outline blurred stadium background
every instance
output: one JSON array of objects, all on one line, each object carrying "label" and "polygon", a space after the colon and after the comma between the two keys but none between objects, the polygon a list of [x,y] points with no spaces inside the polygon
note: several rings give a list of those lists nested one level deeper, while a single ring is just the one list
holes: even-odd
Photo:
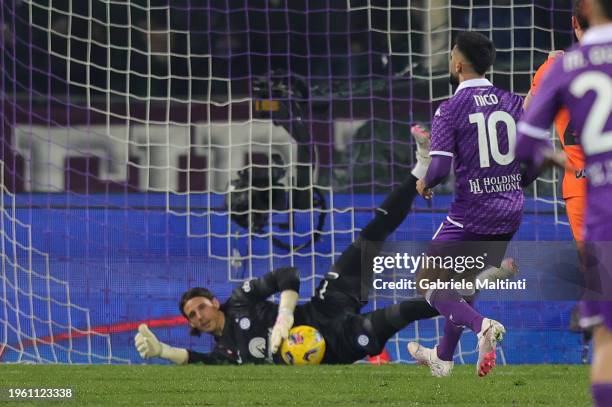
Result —
[{"label": "blurred stadium background", "polygon": [[[550,51],[572,45],[571,0],[304,0],[82,0],[6,0],[0,4],[0,103],[3,175],[0,295],[0,362],[141,363],[132,343],[137,323],[147,320],[162,341],[206,351],[211,338],[191,338],[176,305],[186,287],[206,285],[224,299],[237,283],[283,265],[296,265],[302,272],[302,297],[306,300],[333,261],[372,216],[372,210],[413,165],[413,143],[408,132],[412,123],[428,123],[437,105],[451,94],[447,71],[451,38],[458,30],[476,29],[492,37],[498,49],[497,60],[488,76],[498,86],[525,95],[533,73]],[[583,356],[581,336],[568,330],[572,302],[481,302],[482,311],[506,323],[510,333],[502,349],[507,363],[581,363]],[[529,189],[524,223],[515,239],[529,241],[571,240],[558,194],[558,174],[550,172]],[[453,190],[440,191],[430,206],[420,200],[393,239],[428,241],[445,215]],[[440,333],[440,321],[426,321],[406,329],[387,346],[393,360],[406,362],[405,341],[417,337],[430,345]],[[457,354],[458,361],[473,361],[475,341],[466,335]],[[398,298],[373,298],[370,306],[376,307]]]}]

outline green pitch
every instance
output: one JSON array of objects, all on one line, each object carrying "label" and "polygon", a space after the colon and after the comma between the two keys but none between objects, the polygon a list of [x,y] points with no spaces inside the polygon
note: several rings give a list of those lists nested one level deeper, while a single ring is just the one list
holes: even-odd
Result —
[{"label": "green pitch", "polygon": [[374,366],[368,365],[303,367],[266,366],[214,367],[199,365],[193,366],[54,366],[0,365],[1,404],[6,403],[7,387],[34,388],[73,388],[75,399],[63,401],[17,401],[8,405],[23,406],[27,405],[70,406],[96,405],[105,406],[176,406],[180,405],[207,406],[347,406],[351,405],[370,406],[470,406],[481,405],[504,406],[590,406],[588,366],[533,365],[497,367],[488,378],[481,379],[475,376],[473,366],[456,366],[452,378],[436,379],[430,376],[426,368],[413,365]]}]

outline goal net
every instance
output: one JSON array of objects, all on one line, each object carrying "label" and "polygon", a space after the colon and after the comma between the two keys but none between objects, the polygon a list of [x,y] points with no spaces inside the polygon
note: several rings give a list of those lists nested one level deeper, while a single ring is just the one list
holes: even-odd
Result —
[{"label": "goal net", "polygon": [[[520,0],[381,0],[311,1],[265,0],[226,2],[207,0],[11,0],[0,5],[1,91],[3,186],[3,233],[0,307],[0,350],[2,361],[97,362],[140,361],[130,341],[139,322],[147,321],[165,342],[205,349],[211,342],[190,340],[175,303],[187,287],[207,286],[224,299],[237,283],[287,264],[299,267],[302,278],[301,296],[307,299],[339,253],[351,243],[383,198],[412,168],[414,149],[409,130],[412,123],[428,124],[438,104],[452,95],[447,73],[451,38],[458,30],[475,29],[493,38],[498,50],[497,61],[488,76],[498,86],[525,95],[534,71],[552,49],[566,48],[573,40],[570,27],[571,1],[531,2]],[[451,200],[443,192],[430,208],[422,200],[393,238],[400,240],[430,240]],[[532,207],[553,224],[562,220],[557,193],[557,173],[538,180]],[[410,326],[388,345],[394,360],[406,361],[405,341],[415,338],[433,343],[441,332],[441,321],[433,320]],[[474,344],[465,341],[457,356],[462,361],[473,353]],[[378,307],[400,298],[374,298],[370,306]]]}]

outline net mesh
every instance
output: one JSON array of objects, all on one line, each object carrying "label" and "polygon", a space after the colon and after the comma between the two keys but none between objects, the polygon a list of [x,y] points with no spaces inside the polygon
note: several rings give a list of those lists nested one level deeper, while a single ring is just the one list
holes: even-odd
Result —
[{"label": "net mesh", "polygon": [[[0,360],[12,362],[85,363],[130,363],[129,359],[113,357],[110,334],[93,330],[89,310],[71,302],[70,286],[68,282],[50,274],[49,255],[32,246],[32,227],[19,221],[19,211],[15,196],[3,186],[0,187],[0,214],[2,218],[1,243],[2,272],[1,277],[2,292],[0,299],[2,310],[0,321],[3,327],[0,348]],[[3,165],[0,161],[0,173],[3,173]]]},{"label": "net mesh", "polygon": [[[2,136],[4,164],[2,338],[5,360],[113,362],[139,359],[129,342],[137,322],[145,320],[163,327],[159,338],[190,346],[175,307],[181,292],[192,285],[208,285],[222,298],[238,282],[290,263],[302,272],[302,297],[308,298],[337,255],[353,240],[386,193],[403,178],[413,164],[414,148],[408,132],[412,123],[428,124],[438,104],[452,95],[447,72],[451,39],[458,30],[473,29],[492,37],[498,49],[497,61],[487,76],[498,86],[525,95],[534,71],[551,50],[571,45],[571,1],[473,0],[344,0],[167,1],[149,0],[14,0],[1,3]],[[430,239],[450,201],[443,198],[431,208],[419,201],[395,239]],[[555,222],[563,222],[556,172],[541,177],[533,191],[541,212],[553,214]],[[405,360],[404,342],[416,337],[433,343],[440,334],[440,320],[416,324],[391,342],[397,360]],[[468,340],[457,353],[461,360],[475,348]],[[374,308],[399,299],[374,298]],[[60,334],[69,338],[52,342]]]}]

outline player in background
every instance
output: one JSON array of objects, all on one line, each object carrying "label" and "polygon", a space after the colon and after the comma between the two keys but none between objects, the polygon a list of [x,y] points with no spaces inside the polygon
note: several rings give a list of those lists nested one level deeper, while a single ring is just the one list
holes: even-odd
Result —
[{"label": "player in background", "polygon": [[[134,344],[142,358],[160,357],[178,364],[193,363],[217,364],[270,363],[283,363],[277,351],[293,324],[314,326],[325,339],[327,348],[322,363],[352,363],[365,357],[377,355],[383,350],[388,339],[415,320],[430,318],[439,314],[423,298],[415,298],[364,314],[359,313],[367,301],[362,301],[362,283],[371,283],[372,267],[365,267],[370,273],[370,278],[362,277],[362,241],[383,242],[404,220],[416,195],[417,176],[424,176],[428,164],[418,162],[413,172],[401,186],[393,191],[376,211],[374,219],[367,224],[356,241],[344,251],[321,282],[313,297],[306,304],[297,305],[300,282],[298,270],[294,268],[276,269],[260,278],[248,281],[236,288],[223,304],[206,288],[193,288],[184,293],[179,304],[180,311],[189,323],[192,335],[209,334],[214,337],[215,345],[213,351],[206,354],[169,346],[160,342],[146,325],[141,325]],[[279,305],[266,299],[275,293],[280,293]]]},{"label": "player in background", "polygon": [[[577,135],[573,125],[570,121],[569,111],[564,107],[559,112],[555,118],[554,124],[570,168],[565,170],[562,185],[562,193],[571,230],[580,255],[583,253],[584,221],[586,202],[586,186],[584,153],[577,139]],[[524,109],[527,109],[533,96],[537,94],[539,87],[545,76],[551,68],[557,57],[563,55],[563,51],[552,51],[546,61],[539,67],[534,76],[530,90],[525,99]],[[574,0],[573,13],[571,20],[571,26],[579,43],[589,26],[588,20],[584,13],[584,0]],[[586,355],[588,351],[588,344],[591,339],[591,330],[582,330],[579,325],[579,306],[573,310],[570,322],[570,330],[582,332]]]},{"label": "player in background", "polygon": [[[522,113],[523,98],[495,87],[484,76],[494,61],[495,47],[487,37],[475,32],[462,32],[457,37],[451,53],[450,76],[451,82],[458,85],[455,94],[438,108],[432,122],[430,155],[432,160],[425,177],[417,182],[418,192],[426,198],[431,197],[431,189],[440,183],[450,172],[453,161],[456,178],[455,197],[447,217],[433,237],[434,242],[452,241],[479,242],[484,252],[489,252],[488,264],[497,268],[501,265],[507,245],[520,225],[524,202],[522,186],[531,181],[522,175],[513,153],[516,136],[516,125]],[[446,318],[443,338],[437,347],[430,349],[413,342],[408,344],[408,350],[415,359],[429,366],[433,375],[439,377],[450,375],[453,367],[453,355],[465,326],[478,335],[479,355],[476,374],[484,377],[495,365],[495,344],[502,340],[505,329],[500,322],[481,316],[472,305],[471,293],[449,290],[430,290],[424,293],[428,302]]]},{"label": "player in background", "polygon": [[[572,233],[579,246],[583,239],[583,229],[586,200],[586,182],[584,168],[584,154],[578,141],[576,132],[568,111],[564,106],[555,117],[555,128],[570,166],[574,168],[574,171],[565,171],[562,186],[562,193]],[[537,94],[540,86],[546,74],[551,68],[557,57],[563,55],[563,51],[552,51],[546,61],[539,67],[534,76],[530,90],[524,102],[524,109],[527,109],[533,96]],[[576,38],[580,42],[589,25],[583,10],[584,6],[584,0],[575,0],[571,22]]]},{"label": "player in background", "polygon": [[[612,322],[612,257],[609,246],[612,236],[612,154],[612,2],[608,0],[584,0],[583,10],[588,19],[590,27],[583,37],[580,45],[573,47],[555,61],[519,126],[519,135],[516,147],[516,157],[533,168],[541,167],[551,155],[552,146],[548,136],[548,130],[560,110],[565,106],[568,110],[585,155],[587,182],[585,233],[584,238],[587,256],[596,255],[597,264],[586,263],[588,296],[581,302],[581,325],[593,328],[594,353],[591,372],[592,390],[595,406],[612,406]],[[596,274],[597,287],[592,285],[593,270]]]}]

